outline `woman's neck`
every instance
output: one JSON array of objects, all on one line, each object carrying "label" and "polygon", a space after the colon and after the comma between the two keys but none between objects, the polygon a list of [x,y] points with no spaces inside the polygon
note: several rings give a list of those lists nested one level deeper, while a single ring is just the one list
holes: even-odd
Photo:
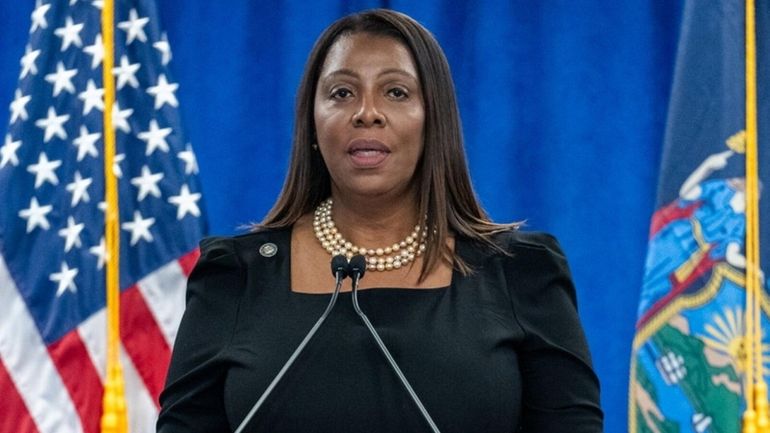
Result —
[{"label": "woman's neck", "polygon": [[404,240],[414,229],[416,224],[421,222],[418,216],[417,201],[413,198],[413,194],[398,199],[376,198],[361,198],[338,195],[333,195],[332,217],[337,228],[344,238],[355,245],[370,248],[385,247]]}]

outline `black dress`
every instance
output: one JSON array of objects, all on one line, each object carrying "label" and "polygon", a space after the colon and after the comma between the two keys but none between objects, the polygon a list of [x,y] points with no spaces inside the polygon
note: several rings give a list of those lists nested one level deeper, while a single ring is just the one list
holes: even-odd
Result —
[{"label": "black dress", "polygon": [[[575,433],[603,431],[598,380],[591,367],[590,357],[576,310],[575,292],[564,257],[552,236],[508,231],[496,239],[510,255],[494,252],[459,237],[455,251],[476,271],[466,278],[455,270],[449,287],[430,289],[367,289],[359,292],[359,303],[386,344],[442,433],[502,432]],[[324,310],[330,295],[293,293],[290,288],[290,230],[255,233],[232,238],[211,238],[201,242],[201,256],[188,284],[187,307],[176,341],[158,423],[158,432],[229,432],[234,430]],[[253,419],[245,431],[281,433],[325,433],[356,432],[379,433],[426,432],[431,431],[353,310],[349,293],[343,293],[325,323]],[[275,256],[265,257],[258,250],[268,242],[278,247]]]}]

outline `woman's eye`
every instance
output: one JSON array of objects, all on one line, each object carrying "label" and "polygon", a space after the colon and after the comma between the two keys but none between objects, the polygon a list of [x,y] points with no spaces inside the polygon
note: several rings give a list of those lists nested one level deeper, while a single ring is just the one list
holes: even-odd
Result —
[{"label": "woman's eye", "polygon": [[388,95],[394,98],[399,99],[403,99],[408,97],[409,96],[407,92],[404,89],[400,88],[393,88],[388,90]]},{"label": "woman's eye", "polygon": [[349,97],[352,96],[352,92],[349,90],[345,88],[340,88],[333,90],[331,96],[332,99],[344,99]]}]

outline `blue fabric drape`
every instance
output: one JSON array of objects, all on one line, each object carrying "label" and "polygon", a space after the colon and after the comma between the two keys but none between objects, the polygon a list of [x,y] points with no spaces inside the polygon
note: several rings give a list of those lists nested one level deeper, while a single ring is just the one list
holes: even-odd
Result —
[{"label": "blue fabric drape", "polygon": [[[213,234],[234,233],[239,225],[260,220],[276,197],[284,178],[290,144],[294,97],[306,55],[320,30],[344,13],[384,5],[404,12],[421,21],[434,33],[446,51],[456,83],[473,181],[485,207],[497,221],[526,220],[529,229],[550,231],[558,237],[569,258],[578,290],[580,309],[601,381],[603,405],[607,415],[606,432],[626,430],[628,364],[650,216],[655,202],[656,182],[682,2],[526,1],[300,1],[260,2],[233,0],[226,2],[157,0],[174,54],[171,66],[180,85],[178,95],[188,137],[197,153],[207,210]],[[33,2],[3,0],[0,9],[0,102],[0,119],[6,119],[19,71],[18,63],[26,43]]]}]

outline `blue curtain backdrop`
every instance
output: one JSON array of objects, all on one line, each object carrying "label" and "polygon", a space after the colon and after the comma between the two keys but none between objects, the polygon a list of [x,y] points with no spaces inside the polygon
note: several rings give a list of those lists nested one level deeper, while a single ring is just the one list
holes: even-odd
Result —
[{"label": "blue curtain backdrop", "polygon": [[[240,225],[261,219],[276,197],[283,180],[289,152],[294,96],[305,58],[320,31],[338,17],[357,10],[385,6],[408,13],[434,32],[447,53],[457,87],[469,161],[475,187],[489,213],[498,221],[526,220],[529,229],[550,231],[559,238],[569,258],[578,289],[579,305],[601,382],[607,432],[626,431],[628,365],[650,217],[654,204],[659,163],[682,1],[456,1],[256,1],[157,0],[174,54],[171,66],[180,85],[178,95],[188,137],[197,153],[212,234],[234,234]],[[19,71],[19,61],[27,41],[33,1],[0,0],[0,124],[6,123]]]}]

